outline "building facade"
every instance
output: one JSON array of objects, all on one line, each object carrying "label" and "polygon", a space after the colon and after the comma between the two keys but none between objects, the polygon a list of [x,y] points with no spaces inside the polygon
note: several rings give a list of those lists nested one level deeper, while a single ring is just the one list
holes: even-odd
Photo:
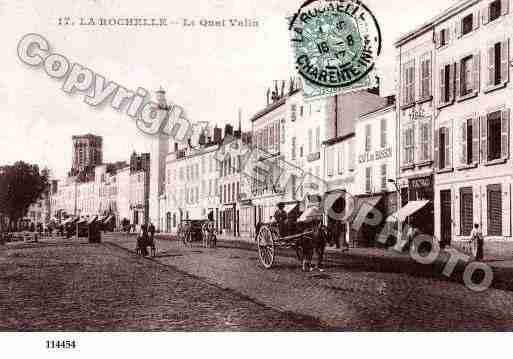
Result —
[{"label": "building facade", "polygon": [[511,239],[511,196],[512,166],[510,156],[511,146],[510,111],[512,103],[510,77],[510,40],[512,32],[512,19],[509,0],[489,1],[462,1],[438,15],[420,29],[415,30],[399,41],[404,46],[413,46],[421,37],[425,39],[426,48],[431,47],[432,74],[430,73],[431,90],[429,103],[433,116],[431,166],[434,171],[434,180],[427,181],[423,184],[434,183],[434,233],[443,245],[451,244],[451,240],[468,238],[473,224],[479,224],[486,240]]}]

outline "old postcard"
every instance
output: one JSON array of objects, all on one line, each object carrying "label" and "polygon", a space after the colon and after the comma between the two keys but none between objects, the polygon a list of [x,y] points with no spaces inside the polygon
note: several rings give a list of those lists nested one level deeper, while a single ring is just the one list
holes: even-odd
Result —
[{"label": "old postcard", "polygon": [[[513,157],[511,110],[513,103],[512,60],[513,0],[434,0],[421,2],[364,0],[213,0],[163,1],[80,0],[47,2],[4,0],[0,2],[3,54],[0,64],[0,113],[4,129],[0,134],[0,330],[18,339],[18,334],[33,331],[41,352],[78,352],[92,332],[123,332],[125,343],[158,343],[158,334],[199,332],[197,343],[208,340],[204,332],[236,332],[250,345],[267,342],[244,337],[241,332],[253,332],[260,339],[268,332],[287,332],[300,356],[299,340],[331,337],[361,339],[362,332],[507,332],[513,329],[513,254],[512,209]],[[161,332],[134,337],[134,332]],[[383,343],[372,348],[380,356]],[[469,355],[478,353],[466,344]]]}]

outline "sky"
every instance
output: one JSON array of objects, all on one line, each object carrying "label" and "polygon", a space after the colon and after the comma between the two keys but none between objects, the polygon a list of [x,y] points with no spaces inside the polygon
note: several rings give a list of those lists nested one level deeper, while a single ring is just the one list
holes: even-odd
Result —
[{"label": "sky", "polygon": [[[141,133],[129,116],[108,106],[95,108],[83,103],[83,93],[69,95],[61,90],[63,81],[50,78],[42,68],[29,67],[21,62],[17,55],[17,44],[28,33],[39,33],[49,41],[51,50],[131,90],[141,87],[153,92],[162,86],[166,91],[168,100],[183,107],[192,121],[205,121],[222,126],[226,123],[238,124],[238,108],[242,109],[243,129],[250,129],[249,117],[266,105],[266,88],[272,85],[274,80],[285,80],[295,75],[285,17],[296,11],[301,2],[297,0],[157,0],[136,1],[118,0],[60,0],[51,2],[16,0],[0,0],[0,41],[4,49],[0,64],[0,116],[5,127],[0,133],[0,166],[21,160],[49,167],[55,177],[64,176],[71,166],[72,144],[70,136],[91,133],[103,136],[104,162],[127,160],[132,151],[149,152],[154,139]],[[395,50],[393,43],[400,35],[412,30],[456,2],[444,0],[416,1],[397,1],[365,0],[366,4],[376,17],[383,35],[383,50],[377,64],[383,97],[394,93]],[[131,17],[166,18],[179,24],[159,27],[101,26],[78,26],[81,17],[87,18]],[[214,20],[231,18],[257,20],[258,27],[232,27],[210,28],[198,26],[201,19]],[[59,17],[71,17],[76,26],[58,25]],[[183,19],[194,20],[197,26],[183,27]]]}]

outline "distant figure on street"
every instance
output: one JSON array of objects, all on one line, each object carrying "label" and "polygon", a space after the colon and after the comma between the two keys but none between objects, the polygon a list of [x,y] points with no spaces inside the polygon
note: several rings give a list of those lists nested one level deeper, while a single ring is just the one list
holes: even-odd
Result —
[{"label": "distant figure on street", "polygon": [[472,252],[474,259],[479,261],[483,259],[483,252],[484,240],[483,235],[479,227],[479,224],[475,223],[470,235],[470,241],[472,245]]},{"label": "distant figure on street", "polygon": [[286,226],[287,214],[284,209],[285,205],[285,204],[281,202],[276,206],[278,207],[274,214],[274,218],[275,220],[278,225],[280,236],[282,237],[286,236]]},{"label": "distant figure on street", "polygon": [[139,233],[138,240],[138,245],[140,249],[143,256],[147,256],[148,254],[147,247],[149,240],[149,238],[148,225],[145,223],[140,226],[140,228],[141,228]]},{"label": "distant figure on street", "polygon": [[412,225],[410,220],[408,220],[408,227],[406,235],[407,239],[407,242],[411,250],[415,251],[415,249],[414,238],[418,235],[418,231],[416,227],[413,225]]}]

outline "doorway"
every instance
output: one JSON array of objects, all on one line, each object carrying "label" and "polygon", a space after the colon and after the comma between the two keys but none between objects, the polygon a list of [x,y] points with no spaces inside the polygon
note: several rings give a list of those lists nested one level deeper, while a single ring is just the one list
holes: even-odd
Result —
[{"label": "doorway", "polygon": [[452,205],[451,196],[451,190],[441,190],[440,193],[440,212],[441,234],[440,244],[443,249],[446,246],[451,244],[452,232],[452,222],[451,209]]}]

